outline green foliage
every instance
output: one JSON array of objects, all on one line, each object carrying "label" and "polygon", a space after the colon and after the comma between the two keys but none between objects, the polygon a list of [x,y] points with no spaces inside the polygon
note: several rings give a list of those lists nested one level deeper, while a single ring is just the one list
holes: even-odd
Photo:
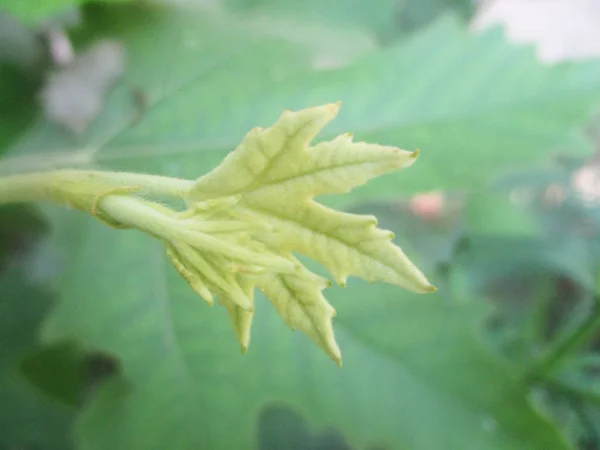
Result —
[{"label": "green foliage", "polygon": [[0,152],[6,149],[11,141],[19,135],[32,119],[36,113],[35,102],[35,90],[40,85],[41,71],[43,64],[43,47],[41,43],[36,37],[34,32],[21,24],[15,19],[0,12],[0,148]]},{"label": "green foliage", "polygon": [[381,0],[376,8],[360,0],[335,0],[324,2],[317,0],[309,0],[301,3],[291,0],[225,0],[225,4],[232,10],[246,14],[251,13],[258,15],[274,15],[280,18],[296,18],[301,17],[304,22],[320,24],[332,24],[345,27],[357,27],[377,39],[388,39],[394,36],[397,26],[397,20],[398,4],[397,0]]},{"label": "green foliage", "polygon": [[[242,26],[234,33],[217,20],[144,7],[113,8],[90,12],[89,19],[101,31],[124,41],[130,56],[127,80],[114,94],[100,118],[82,139],[74,142],[71,136],[58,134],[52,125],[41,125],[25,135],[13,151],[19,154],[35,154],[39,164],[64,164],[105,165],[123,170],[138,169],[139,159],[148,165],[173,167],[169,174],[189,178],[214,167],[241,139],[250,128],[269,125],[284,109],[298,109],[339,100],[345,105],[337,121],[324,132],[323,139],[351,130],[358,140],[398,145],[407,149],[428,149],[415,169],[401,176],[386,176],[356,191],[361,198],[389,196],[434,188],[479,187],[511,169],[530,167],[537,162],[548,160],[551,151],[565,147],[580,153],[590,151],[574,128],[590,111],[600,96],[600,64],[593,62],[546,68],[536,63],[530,51],[508,46],[497,31],[478,38],[468,36],[454,20],[442,19],[410,40],[373,53],[345,68],[325,71],[310,71],[310,48],[283,40],[244,34]],[[151,108],[140,118],[131,94],[133,88],[142,92]],[[124,26],[140,14],[144,15],[144,27]],[[164,164],[170,149],[178,153],[178,164]],[[419,63],[420,55],[428,55],[428,64]],[[177,73],[168,73],[168,67],[179,66]],[[148,46],[151,35],[159,44]],[[243,84],[234,74],[243,73]],[[90,143],[82,149],[81,142]]]},{"label": "green foliage", "polygon": [[305,0],[301,2],[290,0],[225,0],[225,4],[234,11],[242,12],[246,14],[251,13],[259,16],[267,14],[282,17],[296,18],[300,17],[305,21],[320,24],[328,23],[343,27],[353,26],[365,32],[382,43],[388,44],[399,37],[410,33],[429,23],[445,12],[453,11],[459,16],[467,20],[470,16],[472,11],[472,0],[379,0],[376,6],[360,0],[329,0],[325,2],[317,0]]},{"label": "green foliage", "polygon": [[471,17],[473,6],[473,0],[402,0],[398,2],[399,6],[398,21],[400,30],[404,32],[417,30],[421,27],[428,24],[437,17],[442,14],[451,10],[455,12],[457,16],[464,18],[466,20]]},{"label": "green foliage", "polygon": [[[67,9],[76,7],[83,4],[92,1],[90,0],[16,0],[0,0],[0,13],[7,12],[27,22],[34,23],[46,18],[49,15],[59,13]],[[126,0],[101,0],[111,2],[128,1]]]},{"label": "green foliage", "polygon": [[[35,445],[45,448],[70,448],[66,429],[72,417],[64,403],[77,410],[73,432],[78,448],[160,449],[209,448],[324,448],[565,449],[591,442],[598,427],[598,379],[589,360],[599,348],[593,337],[580,355],[575,347],[556,372],[532,374],[562,341],[591,314],[600,263],[600,208],[583,204],[570,183],[592,148],[580,132],[600,99],[600,62],[594,61],[545,67],[535,61],[531,50],[508,45],[499,31],[470,36],[461,21],[441,13],[450,9],[467,18],[470,2],[308,2],[228,0],[220,10],[146,4],[90,4],[83,9],[84,25],[70,34],[79,50],[106,36],[124,45],[127,56],[126,71],[93,124],[80,135],[71,134],[37,115],[37,84],[46,74],[37,66],[30,85],[16,83],[23,67],[0,73],[0,96],[23,109],[14,109],[1,102],[0,143],[0,173],[68,167],[135,171],[193,179],[217,166],[251,128],[271,125],[282,112],[342,100],[341,115],[318,136],[324,140],[351,130],[356,140],[423,150],[412,169],[379,178],[342,199],[324,197],[317,201],[345,206],[352,212],[377,215],[381,227],[394,231],[396,240],[441,289],[435,296],[415,296],[391,286],[350,280],[349,286],[325,291],[335,311],[336,338],[344,351],[344,367],[340,371],[300,333],[291,333],[262,295],[257,296],[251,349],[243,356],[231,336],[231,324],[223,307],[207,308],[180,278],[157,241],[134,231],[116,231],[73,211],[44,209],[54,233],[46,245],[59,253],[64,264],[42,292],[10,258],[0,281],[2,296],[0,378],[0,445]],[[433,188],[446,191],[441,210],[427,216],[408,195]],[[110,360],[109,377],[90,389],[85,367],[93,350]],[[40,18],[57,5],[21,2],[4,5],[28,20]],[[382,47],[356,45],[360,40],[345,41],[339,28],[375,36]],[[42,328],[42,344],[36,342],[36,331],[48,307],[50,287],[58,297]],[[560,167],[554,155],[565,152],[573,157]],[[560,186],[558,201],[548,201],[548,189]],[[0,231],[21,227],[17,219]],[[326,29],[315,32],[314,21]]]},{"label": "green foliage", "polygon": [[13,267],[0,274],[0,343],[0,448],[35,447],[60,450],[71,448],[69,428],[71,424],[72,411],[54,404],[47,397],[39,395],[39,391],[35,391],[27,384],[26,379],[20,372],[20,364],[35,345],[41,322],[49,308],[49,295],[33,285],[26,271],[21,268]]},{"label": "green foliage", "polygon": [[[219,315],[211,313],[169,267],[160,247],[144,236],[126,235],[76,217],[68,219],[74,228],[58,227],[65,230],[59,243],[71,247],[73,258],[63,282],[62,300],[43,332],[46,340],[76,339],[87,347],[100,348],[121,358],[125,377],[106,384],[83,417],[80,430],[83,448],[101,447],[154,448],[191,448],[199,446],[243,448],[251,446],[259,410],[276,400],[306,413],[317,426],[337,428],[357,449],[374,440],[394,446],[410,442],[416,448],[441,447],[452,441],[457,449],[471,442],[485,448],[566,448],[550,426],[528,406],[522,388],[509,369],[495,361],[476,340],[481,313],[471,304],[453,305],[442,299],[415,298],[383,285],[353,282],[346,290],[330,289],[328,295],[339,312],[335,324],[345,360],[343,370],[336,370],[303,336],[290,333],[261,295],[257,299],[252,348],[242,356],[230,336],[230,326],[224,311]],[[139,411],[145,411],[145,421],[139,421]],[[115,263],[106,266],[106,257]],[[93,280],[84,274],[95,273]],[[406,405],[421,405],[417,410]]]}]

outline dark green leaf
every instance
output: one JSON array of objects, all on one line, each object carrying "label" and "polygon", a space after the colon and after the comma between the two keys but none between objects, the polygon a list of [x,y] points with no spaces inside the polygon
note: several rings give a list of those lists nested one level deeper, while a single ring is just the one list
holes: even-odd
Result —
[{"label": "dark green leaf", "polygon": [[70,406],[75,406],[80,402],[85,380],[85,357],[77,346],[72,343],[61,343],[55,345],[41,348],[27,355],[21,363],[20,368],[25,378],[33,385],[42,390],[44,394],[55,400]]},{"label": "dark green leaf", "polygon": [[33,30],[27,28],[11,17],[2,13],[0,8],[0,154],[4,151],[12,141],[30,125],[35,114],[37,105],[35,96],[41,83],[41,76],[44,65],[44,51],[41,40],[37,38]]},{"label": "dark green leaf", "polygon": [[36,344],[38,329],[50,303],[50,298],[47,293],[33,286],[28,275],[18,267],[11,267],[0,276],[0,448],[37,448],[63,450],[71,448],[70,437],[70,425],[72,412],[35,392],[18,370],[20,361]]},{"label": "dark green leaf", "polygon": [[[82,5],[93,0],[8,0],[0,0],[0,12],[8,12],[21,19],[27,22],[36,22],[46,18],[50,15],[60,12],[64,10]],[[103,1],[130,1],[128,0],[100,0]]]}]

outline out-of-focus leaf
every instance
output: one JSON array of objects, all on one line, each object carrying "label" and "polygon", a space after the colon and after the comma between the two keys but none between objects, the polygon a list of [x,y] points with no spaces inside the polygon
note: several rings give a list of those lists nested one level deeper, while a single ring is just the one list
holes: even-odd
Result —
[{"label": "out-of-focus leaf", "polygon": [[56,404],[32,388],[20,369],[21,362],[38,344],[38,335],[41,323],[51,304],[52,296],[39,282],[37,270],[43,266],[34,264],[36,251],[40,242],[48,230],[48,225],[34,209],[20,205],[12,205],[0,207],[0,448],[40,448],[61,450],[71,448],[70,431],[72,412]]},{"label": "out-of-focus leaf", "polygon": [[276,403],[272,405],[266,405],[260,413],[258,427],[258,450],[284,449],[289,450],[352,450],[341,435],[335,430],[328,430],[317,432],[311,430],[305,420],[295,411],[281,404]]},{"label": "out-of-focus leaf", "polygon": [[343,27],[356,27],[374,37],[383,43],[388,43],[399,36],[404,36],[431,22],[447,11],[453,11],[459,16],[466,20],[471,16],[473,7],[471,0],[381,0],[374,2],[367,2],[359,0],[330,0],[326,1],[312,0],[305,1],[285,0],[225,0],[225,4],[231,9],[245,14],[287,16],[313,23],[327,23]]},{"label": "out-of-focus leaf", "polygon": [[19,364],[22,359],[36,343],[40,324],[49,307],[50,298],[48,294],[32,285],[25,271],[21,267],[14,266],[5,270],[0,276],[0,448],[37,448],[63,450],[71,448],[70,431],[72,412],[42,396],[31,387],[20,373]]},{"label": "out-of-focus leaf", "polygon": [[[27,22],[34,23],[46,18],[48,16],[62,11],[71,8],[79,6],[92,0],[0,0],[0,12],[7,12]],[[127,0],[100,0],[110,2],[129,1]]]},{"label": "out-of-focus leaf", "polygon": [[454,305],[439,298],[414,297],[382,284],[351,283],[348,289],[332,289],[327,292],[338,311],[338,338],[345,351],[344,369],[338,371],[302,334],[291,334],[262,297],[258,297],[253,347],[243,357],[230,337],[230,325],[223,309],[217,315],[195,296],[170,267],[159,244],[142,235],[116,231],[81,217],[77,220],[65,217],[72,225],[59,240],[71,249],[70,263],[64,279],[61,302],[45,329],[45,339],[56,340],[75,338],[84,345],[111,353],[121,358],[125,378],[104,384],[80,421],[79,440],[83,449],[95,447],[141,449],[168,448],[247,448],[254,440],[258,410],[275,399],[301,412],[314,427],[334,427],[357,449],[371,442],[382,442],[394,448],[428,449],[432,448],[541,449],[568,448],[548,423],[538,416],[526,402],[527,391],[513,375],[480,346],[475,328],[482,318],[475,304]]},{"label": "out-of-focus leaf", "polygon": [[597,270],[600,265],[600,200],[596,180],[600,178],[600,171],[597,164],[572,161],[564,161],[560,167],[517,173],[504,177],[496,186],[506,192],[519,203],[520,208],[526,210],[536,217],[542,232],[550,239],[562,240],[567,236],[573,236],[584,242],[588,249],[590,257],[589,261],[591,270]]},{"label": "out-of-focus leaf", "polygon": [[48,225],[43,219],[40,212],[31,207],[23,205],[3,205],[0,209],[0,273],[12,263],[14,259],[20,260],[26,255],[28,251],[33,249],[34,245],[38,242],[41,235],[48,230]]},{"label": "out-of-focus leaf", "polygon": [[298,413],[280,404],[278,405],[266,405],[260,412],[258,426],[258,448],[261,450],[270,450],[276,448],[283,448],[291,450],[305,450],[310,448],[310,431],[306,422]]},{"label": "out-of-focus leaf", "polygon": [[435,19],[441,14],[450,10],[454,11],[455,13],[466,21],[470,18],[473,12],[473,0],[399,0],[398,13],[398,26],[403,33],[415,31],[417,29],[428,24]]},{"label": "out-of-focus leaf", "polygon": [[330,0],[326,1],[314,0],[295,1],[291,0],[225,0],[225,4],[231,9],[245,15],[250,14],[264,15],[285,16],[310,23],[329,24],[340,27],[356,27],[376,37],[387,39],[393,35],[396,27],[397,0],[380,0],[376,2],[367,2],[360,0]]},{"label": "out-of-focus leaf", "polygon": [[44,394],[55,400],[70,406],[76,406],[80,400],[85,381],[85,358],[82,352],[72,343],[61,343],[55,345],[36,349],[25,356],[20,365],[21,372],[28,381],[37,388],[42,390]]},{"label": "out-of-focus leaf", "polygon": [[[143,7],[97,11],[93,20],[100,33],[108,32],[122,40],[131,58],[127,86],[122,84],[89,132],[76,141],[57,132],[53,127],[40,124],[12,149],[17,158],[5,161],[0,170],[14,170],[34,161],[36,165],[84,166],[101,165],[115,169],[158,170],[162,173],[193,178],[215,166],[250,128],[271,124],[281,111],[341,100],[345,103],[337,122],[325,130],[323,139],[353,129],[357,139],[424,151],[411,173],[383,177],[355,191],[351,198],[398,195],[435,188],[478,187],[514,168],[526,168],[547,159],[554,150],[569,148],[573,153],[589,151],[576,129],[600,97],[600,62],[545,67],[538,64],[529,51],[508,45],[497,31],[478,37],[469,36],[456,22],[445,18],[405,43],[372,54],[344,69],[308,73],[309,61],[293,55],[301,52],[297,45],[265,39],[254,40],[228,29],[225,34],[218,19],[199,27],[190,14],[184,18],[150,7],[142,27],[136,27],[132,12],[144,13]],[[147,100],[141,112],[132,99],[132,84]],[[151,44],[143,36],[157,35]],[[128,17],[134,25],[124,26]]]},{"label": "out-of-focus leaf", "polygon": [[513,202],[506,196],[489,192],[481,192],[470,196],[467,201],[464,211],[464,216],[465,223],[470,231],[479,234],[487,234],[501,236],[534,236],[538,232],[535,219],[530,212],[525,211]]},{"label": "out-of-focus leaf", "polygon": [[589,292],[593,292],[595,285],[593,274],[591,270],[591,255],[588,247],[584,241],[572,236],[564,236],[561,240],[556,238],[488,235],[469,235],[458,258],[459,263],[466,269],[475,287],[479,289],[499,281],[516,284],[517,280],[521,280],[533,277],[563,276],[572,280],[578,285]]},{"label": "out-of-focus leaf", "polygon": [[11,65],[25,72],[35,70],[44,60],[44,48],[42,42],[38,37],[33,29],[24,25],[19,21],[8,14],[4,13],[0,11],[0,43],[2,44],[0,48],[0,65]]},{"label": "out-of-focus leaf", "polygon": [[41,71],[44,66],[44,51],[42,43],[36,36],[34,32],[0,11],[0,153],[4,152],[8,146],[30,123],[33,119],[36,108],[35,95],[41,83]]}]

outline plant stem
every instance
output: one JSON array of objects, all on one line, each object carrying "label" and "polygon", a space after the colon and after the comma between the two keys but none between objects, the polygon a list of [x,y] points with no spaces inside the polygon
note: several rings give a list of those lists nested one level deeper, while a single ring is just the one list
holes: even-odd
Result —
[{"label": "plant stem", "polygon": [[194,182],[188,180],[152,175],[121,172],[88,171],[82,170],[56,170],[58,171],[43,172],[0,177],[0,204],[7,203],[45,201],[62,202],[64,195],[60,194],[69,188],[65,187],[79,183],[95,183],[117,188],[124,187],[139,186],[144,194],[165,197],[182,197]]},{"label": "plant stem", "polygon": [[181,222],[160,212],[145,204],[142,199],[123,196],[108,196],[99,202],[99,208],[111,217],[119,222],[147,232],[173,242],[183,242],[194,247],[220,254],[245,263],[256,264],[279,271],[289,273],[296,273],[297,265],[286,259],[262,254],[197,231],[182,226]]},{"label": "plant stem", "polygon": [[600,330],[600,299],[595,298],[592,313],[576,328],[563,339],[551,347],[544,357],[529,371],[526,377],[530,380],[543,379],[548,378],[551,373],[562,363],[565,358],[572,354],[580,347],[588,341],[588,339]]},{"label": "plant stem", "polygon": [[579,388],[571,385],[562,380],[550,377],[545,381],[549,388],[567,400],[580,422],[582,426],[585,430],[585,434],[595,442],[600,442],[600,437],[596,430],[596,426],[594,426],[594,422],[589,415],[587,410],[586,405],[590,404],[594,406],[600,406],[600,395],[592,390]]},{"label": "plant stem", "polygon": [[597,406],[600,406],[600,393],[597,392],[591,389],[585,389],[571,384],[558,378],[552,377],[548,377],[545,381],[546,385],[559,394],[584,402],[590,402]]}]

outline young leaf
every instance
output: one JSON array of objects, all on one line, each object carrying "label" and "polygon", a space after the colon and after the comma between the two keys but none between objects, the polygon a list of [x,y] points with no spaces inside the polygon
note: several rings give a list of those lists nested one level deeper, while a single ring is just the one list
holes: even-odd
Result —
[{"label": "young leaf", "polygon": [[[317,260],[331,273],[338,284],[344,286],[350,274],[372,282],[381,281],[398,285],[415,292],[431,292],[436,290],[400,248],[392,244],[393,233],[376,228],[377,220],[372,216],[351,214],[330,209],[313,200],[316,195],[345,193],[379,175],[410,166],[419,153],[374,144],[354,143],[349,133],[309,148],[311,141],[324,126],[336,116],[340,104],[329,104],[296,112],[286,111],[274,125],[267,129],[257,128],[248,133],[240,145],[213,171],[198,179],[186,196],[191,209],[198,203],[234,197],[238,199],[229,212],[270,226],[270,231],[258,231],[253,236],[275,254],[292,260],[292,252],[298,252]],[[295,273],[272,273],[244,277],[246,283],[255,284],[263,291],[289,326],[304,331],[339,364],[340,355],[330,322],[335,312],[320,293],[326,283],[302,267]],[[227,292],[222,302],[229,312],[243,350],[248,346],[251,310]]]},{"label": "young leaf", "polygon": [[[338,284],[345,286],[348,275],[354,275],[371,282],[382,281],[400,286],[418,293],[434,292],[434,288],[400,248],[392,244],[393,233],[378,229],[376,217],[340,212],[317,203],[312,197],[322,194],[344,193],[376,176],[412,165],[418,153],[373,144],[353,143],[350,135],[346,134],[312,147],[308,146],[319,130],[337,114],[340,104],[329,104],[296,112],[286,111],[271,129],[253,129],[238,147],[216,169],[195,181],[143,174],[120,172],[63,170],[10,176],[0,179],[0,202],[47,201],[68,205],[91,214],[107,225],[120,229],[136,229],[159,239],[165,246],[168,259],[193,289],[211,305],[215,294],[230,313],[234,328],[243,351],[248,347],[254,302],[253,289],[258,286],[267,296],[287,324],[306,333],[340,366],[341,356],[330,323],[335,312],[320,292],[329,283],[308,271],[292,254],[299,252],[319,262],[331,273]],[[184,211],[176,211],[151,199],[160,195],[184,199],[189,207]]]}]

